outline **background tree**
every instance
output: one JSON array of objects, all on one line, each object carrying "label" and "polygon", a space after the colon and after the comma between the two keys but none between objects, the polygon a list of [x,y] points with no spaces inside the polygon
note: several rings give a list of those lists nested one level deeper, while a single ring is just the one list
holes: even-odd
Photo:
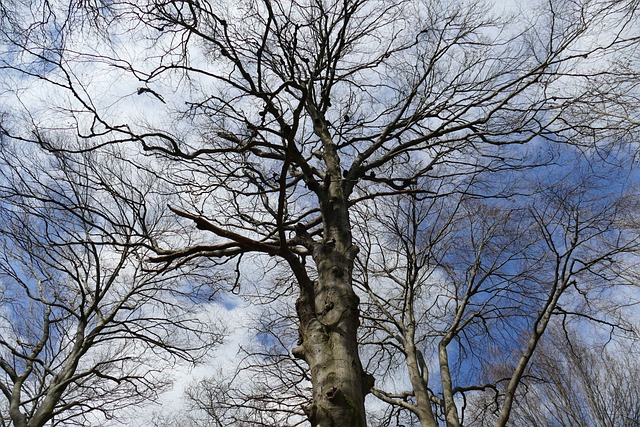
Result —
[{"label": "background tree", "polygon": [[[153,162],[139,157],[138,147],[166,166],[157,178],[163,189],[179,195],[170,208],[180,221],[176,226],[183,231],[190,223],[194,236],[156,239],[157,263],[164,268],[204,259],[214,264],[235,261],[239,271],[253,271],[258,264],[273,269],[274,258],[290,271],[298,286],[296,305],[300,342],[291,353],[308,363],[313,397],[305,412],[312,426],[365,425],[364,400],[374,380],[363,368],[358,348],[359,298],[354,289],[354,264],[361,245],[353,231],[358,207],[400,194],[425,195],[452,176],[476,177],[520,164],[510,150],[513,144],[536,143],[536,139],[580,145],[592,151],[627,143],[638,125],[634,66],[637,35],[635,2],[603,1],[544,3],[532,19],[495,18],[490,7],[479,2],[399,1],[245,1],[232,4],[190,0],[117,2],[98,10],[104,18],[100,32],[85,31],[81,39],[71,26],[64,1],[40,27],[10,20],[3,37],[17,55],[5,55],[3,69],[37,77],[66,96],[63,109],[53,116],[31,115],[31,127],[55,129],[80,136],[78,144],[65,150],[86,151],[107,144],[128,145],[127,151],[141,168]],[[32,130],[6,121],[1,130],[12,138],[37,142],[53,150],[60,149]],[[509,415],[510,402],[536,343],[531,344],[506,393],[504,417]],[[443,397],[447,424],[456,425],[458,417],[450,386],[445,384]],[[544,229],[558,220],[544,205],[532,210]],[[114,105],[124,107],[130,101],[144,118],[134,120],[120,116]],[[543,309],[536,334],[544,332],[549,312]],[[481,194],[487,198],[501,196],[502,189],[485,188]],[[443,198],[460,191],[441,188]],[[561,293],[551,291],[552,309]],[[562,275],[558,287],[570,286]],[[23,93],[11,80],[11,91]],[[560,250],[558,260],[570,262]],[[24,29],[46,29],[44,33]]]},{"label": "background tree", "polygon": [[197,320],[188,298],[180,296],[184,279],[173,275],[163,276],[144,269],[143,260],[149,253],[145,235],[159,232],[163,218],[145,198],[146,185],[121,166],[105,168],[105,163],[116,151],[72,156],[64,154],[47,155],[31,146],[15,145],[3,140],[0,158],[0,219],[3,225],[0,231],[0,390],[5,398],[0,410],[2,425],[29,427],[49,425],[106,425],[109,420],[125,417],[124,410],[155,399],[171,380],[162,370],[179,360],[196,361],[203,350],[220,339],[219,332]]},{"label": "background tree", "polygon": [[554,331],[553,338],[538,350],[537,358],[529,383],[523,391],[523,395],[514,408],[513,421],[514,425],[531,426],[543,424],[551,427],[562,426],[636,426],[640,421],[640,410],[638,376],[637,350],[634,343],[627,342],[622,344],[605,346],[598,342],[586,342],[568,338],[576,333],[572,331]]},{"label": "background tree", "polygon": [[[637,181],[628,177],[633,168],[624,154],[612,156],[602,166],[570,146],[557,151],[549,165],[500,173],[495,178],[508,185],[503,198],[484,198],[467,185],[462,193],[439,198],[437,188],[428,196],[405,195],[392,200],[393,206],[374,204],[361,214],[367,218],[366,243],[358,278],[363,278],[365,333],[362,343],[371,348],[368,366],[375,366],[379,378],[388,378],[390,390],[381,385],[373,393],[391,405],[391,415],[417,421],[423,426],[439,425],[439,419],[450,425],[474,425],[476,417],[485,425],[506,425],[516,394],[516,387],[528,374],[547,379],[550,372],[531,374],[528,368],[547,326],[581,322],[609,329],[610,334],[638,339],[632,312],[638,301],[635,280],[624,272],[637,263],[638,229],[629,219],[635,210]],[[478,396],[485,396],[492,404],[478,407]],[[411,380],[408,386],[391,381],[400,376]],[[580,401],[579,396],[568,393],[565,398]],[[573,349],[571,339],[560,344]]]}]

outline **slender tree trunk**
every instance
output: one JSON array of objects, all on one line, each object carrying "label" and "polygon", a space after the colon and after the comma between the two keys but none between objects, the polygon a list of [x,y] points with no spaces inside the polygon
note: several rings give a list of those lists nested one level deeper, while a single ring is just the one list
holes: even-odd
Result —
[{"label": "slender tree trunk", "polygon": [[504,427],[509,421],[517,389],[533,355],[537,346],[549,323],[554,309],[557,307],[558,301],[567,285],[566,280],[559,289],[556,284],[553,293],[537,320],[526,347],[513,373],[510,381],[505,392],[505,398],[498,418],[494,427]]},{"label": "slender tree trunk", "polygon": [[445,406],[445,412],[447,427],[460,427],[460,424],[457,411],[457,407],[455,403],[453,391],[453,382],[450,374],[447,347],[449,340],[444,340],[439,345],[439,361],[443,393],[443,398]]},{"label": "slender tree trunk", "polygon": [[21,398],[21,391],[23,380],[21,379],[15,383],[13,387],[9,404],[9,414],[12,422],[15,427],[27,427],[27,416],[21,412],[20,408]]},{"label": "slender tree trunk", "polygon": [[405,349],[407,357],[406,362],[412,387],[414,391],[416,400],[416,414],[419,420],[421,427],[438,427],[432,410],[427,388],[426,377],[420,368],[420,364],[418,358],[418,351],[416,348],[412,336],[405,338]]}]

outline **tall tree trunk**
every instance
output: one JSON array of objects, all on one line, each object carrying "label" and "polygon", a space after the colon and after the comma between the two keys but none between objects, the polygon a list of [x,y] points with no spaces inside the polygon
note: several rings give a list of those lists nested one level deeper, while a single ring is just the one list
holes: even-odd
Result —
[{"label": "tall tree trunk", "polygon": [[305,360],[310,367],[313,390],[313,402],[306,411],[312,425],[319,427],[366,427],[364,398],[373,385],[373,377],[364,373],[358,352],[357,333],[359,325],[359,299],[352,288],[352,275],[354,262],[358,249],[352,242],[351,226],[348,213],[348,203],[343,184],[339,157],[324,120],[318,117],[316,111],[311,107],[315,125],[314,130],[322,142],[326,167],[325,179],[321,190],[317,192],[323,219],[323,240],[312,246],[312,256],[317,268],[318,280],[301,287],[301,294],[297,304],[300,326],[301,345],[294,350],[294,355]]}]

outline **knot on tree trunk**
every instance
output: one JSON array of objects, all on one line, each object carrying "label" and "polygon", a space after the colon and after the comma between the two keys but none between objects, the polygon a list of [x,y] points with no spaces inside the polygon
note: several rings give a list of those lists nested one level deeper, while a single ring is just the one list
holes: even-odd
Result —
[{"label": "knot on tree trunk", "polygon": [[364,373],[363,378],[363,396],[365,396],[370,393],[375,383],[375,377],[369,373]]},{"label": "knot on tree trunk", "polygon": [[353,246],[350,246],[347,252],[347,258],[350,262],[351,261],[355,260],[356,257],[359,252],[359,247],[355,245],[351,245]]},{"label": "knot on tree trunk", "polygon": [[307,361],[306,360],[306,353],[304,347],[300,345],[295,347],[292,350],[292,354],[295,358],[299,359]]},{"label": "knot on tree trunk", "polygon": [[323,316],[329,313],[334,307],[334,303],[331,301],[327,301],[324,306],[322,310],[317,313],[319,316]]},{"label": "knot on tree trunk", "polygon": [[340,396],[340,391],[337,387],[333,386],[328,389],[325,393],[326,396],[328,400],[333,402],[334,401]]}]

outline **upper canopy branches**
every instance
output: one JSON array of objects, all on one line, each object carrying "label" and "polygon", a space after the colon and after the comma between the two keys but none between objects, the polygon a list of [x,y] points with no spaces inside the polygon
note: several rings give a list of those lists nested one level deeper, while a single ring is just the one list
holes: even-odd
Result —
[{"label": "upper canopy branches", "polygon": [[[234,234],[252,239],[255,248],[270,242],[277,247],[293,236],[295,224],[319,225],[320,207],[336,189],[352,203],[389,194],[421,191],[416,183],[452,173],[442,165],[458,164],[457,173],[467,175],[494,168],[524,164],[504,146],[541,137],[593,147],[628,138],[636,130],[638,114],[632,62],[636,61],[635,11],[629,2],[544,3],[537,14],[499,10],[481,2],[394,1],[378,0],[330,1],[259,1],[223,2],[185,0],[177,1],[112,2],[101,7],[89,4],[86,9],[104,17],[102,30],[80,34],[70,26],[56,26],[64,43],[52,48],[25,25],[6,17],[2,23],[4,44],[22,53],[2,56],[2,67],[17,78],[4,80],[4,86],[16,95],[9,104],[15,113],[24,107],[14,101],[31,94],[22,82],[36,75],[44,87],[65,98],[56,114],[32,115],[33,131],[2,121],[2,133],[55,148],[79,151],[110,143],[131,143],[156,157],[169,160],[171,175],[160,178],[191,195],[177,204],[175,208],[227,231],[217,234],[228,244]],[[52,2],[50,16],[31,17],[31,28],[47,29],[51,23],[82,19],[78,12],[63,14],[62,4]],[[68,135],[73,133],[80,137],[78,144],[51,145],[48,134]],[[27,16],[28,7],[8,5]]]}]

